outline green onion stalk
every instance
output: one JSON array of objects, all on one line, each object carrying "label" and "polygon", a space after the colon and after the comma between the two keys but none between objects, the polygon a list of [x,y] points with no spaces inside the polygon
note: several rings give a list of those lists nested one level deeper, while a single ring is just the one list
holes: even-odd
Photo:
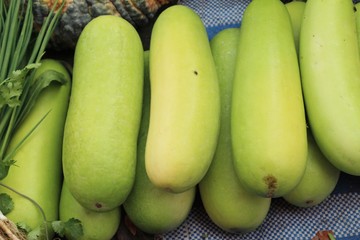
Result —
[{"label": "green onion stalk", "polygon": [[34,91],[34,89],[39,89],[39,86],[47,87],[42,82],[33,81],[34,70],[40,66],[40,62],[53,32],[60,18],[61,9],[64,3],[55,11],[56,4],[55,3],[39,32],[33,31],[33,21],[32,0],[14,0],[8,1],[0,0],[0,33],[1,31],[0,40],[0,180],[4,178],[8,173],[9,167],[15,163],[13,156],[33,130],[40,124],[43,119],[39,119],[39,123],[32,129],[24,139],[17,144],[13,151],[8,152],[7,148],[15,130],[30,111],[40,91]]}]

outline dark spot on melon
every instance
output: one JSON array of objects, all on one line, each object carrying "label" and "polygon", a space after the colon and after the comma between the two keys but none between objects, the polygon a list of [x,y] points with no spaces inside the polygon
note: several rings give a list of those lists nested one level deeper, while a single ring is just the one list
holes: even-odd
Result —
[{"label": "dark spot on melon", "polygon": [[101,209],[102,208],[102,204],[100,203],[95,203],[95,207],[98,209]]},{"label": "dark spot on melon", "polygon": [[195,70],[192,72],[196,75],[198,75],[198,72]]},{"label": "dark spot on melon", "polygon": [[270,197],[269,198],[273,197],[275,192],[277,189],[277,179],[272,175],[268,175],[263,178],[263,179],[267,187],[268,191],[266,195],[266,197]]}]

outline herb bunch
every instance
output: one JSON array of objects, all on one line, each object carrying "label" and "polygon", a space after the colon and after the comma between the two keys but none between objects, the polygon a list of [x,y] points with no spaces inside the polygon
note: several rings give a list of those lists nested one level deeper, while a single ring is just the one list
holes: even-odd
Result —
[{"label": "herb bunch", "polygon": [[9,143],[16,129],[29,112],[41,90],[49,85],[50,81],[44,82],[33,80],[34,70],[40,66],[40,61],[44,54],[48,43],[60,18],[62,4],[59,9],[55,9],[56,5],[51,10],[40,31],[36,33],[33,29],[33,23],[32,0],[12,0],[10,1],[0,0],[0,179],[3,179],[8,173],[9,167],[15,163],[13,157],[15,153],[21,145],[31,133],[41,122],[45,117],[39,120],[38,124],[23,138],[10,153],[8,150]]}]

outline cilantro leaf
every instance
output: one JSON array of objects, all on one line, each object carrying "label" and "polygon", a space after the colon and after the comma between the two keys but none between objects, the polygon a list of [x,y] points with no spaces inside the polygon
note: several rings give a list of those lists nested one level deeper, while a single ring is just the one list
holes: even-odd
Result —
[{"label": "cilantro leaf", "polygon": [[17,222],[16,224],[19,230],[23,231],[23,232],[27,233],[31,232],[31,228],[24,222]]},{"label": "cilantro leaf", "polygon": [[19,70],[13,71],[11,75],[0,83],[0,109],[6,105],[7,105],[11,108],[13,108],[20,105],[22,103],[19,99],[23,91],[25,79],[28,75],[31,70],[40,66],[39,62],[38,64],[30,64],[24,67],[23,69]]},{"label": "cilantro leaf", "polygon": [[[49,237],[47,233],[47,226],[45,224],[41,224],[41,225],[35,228],[36,229],[27,230],[27,240],[40,240],[49,239]],[[25,226],[26,228],[26,223]]]},{"label": "cilantro leaf", "polygon": [[80,238],[83,234],[83,228],[80,220],[73,218],[71,218],[65,222],[63,221],[53,221],[52,223],[52,227],[57,234],[61,237],[68,236],[71,238],[69,239],[76,239]]},{"label": "cilantro leaf", "polygon": [[12,211],[14,207],[14,204],[11,197],[8,194],[4,193],[0,193],[0,211],[5,215]]}]

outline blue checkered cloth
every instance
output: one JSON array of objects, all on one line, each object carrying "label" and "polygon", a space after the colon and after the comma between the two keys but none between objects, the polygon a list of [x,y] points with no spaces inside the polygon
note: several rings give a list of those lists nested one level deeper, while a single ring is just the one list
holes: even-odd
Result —
[{"label": "blue checkered cloth", "polygon": [[241,22],[242,16],[245,9],[252,0],[181,0],[180,3],[181,4],[188,6],[195,10],[199,15],[203,21],[207,29],[210,40],[217,33],[223,29],[231,27],[239,27]]},{"label": "blue checkered cloth", "polygon": [[[169,240],[270,240],[274,239],[295,240],[310,240],[320,230],[333,230],[337,240],[360,240],[360,177],[352,176],[342,173],[335,189],[331,195],[319,205],[311,208],[301,208],[291,205],[281,198],[273,199],[270,209],[266,218],[260,227],[255,231],[244,234],[238,234],[228,233],[222,230],[211,221],[201,204],[196,204],[183,224],[176,229],[164,235],[162,239]],[[240,27],[242,16],[245,9],[252,0],[182,0],[180,4],[187,5],[197,12],[205,24],[210,39],[223,29],[231,27]]]},{"label": "blue checkered cloth", "polygon": [[291,205],[281,198],[274,198],[267,216],[261,226],[255,231],[243,234],[237,234],[225,232],[218,227],[211,221],[203,207],[198,204],[193,207],[191,212],[188,217],[182,225],[176,229],[164,235],[162,239],[169,240],[270,240],[274,239],[295,240],[310,240],[320,230],[333,230],[337,240],[360,240],[360,178],[342,173],[337,186],[332,194],[320,204],[311,208],[301,208]]}]

